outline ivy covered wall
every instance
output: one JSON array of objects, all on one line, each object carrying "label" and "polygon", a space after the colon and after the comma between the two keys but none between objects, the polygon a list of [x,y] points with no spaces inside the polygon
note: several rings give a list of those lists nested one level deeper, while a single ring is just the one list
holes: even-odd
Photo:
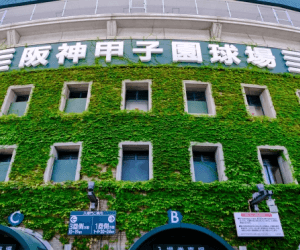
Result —
[{"label": "ivy covered wall", "polygon": [[[21,118],[13,115],[0,117],[0,145],[18,145],[9,181],[0,183],[0,224],[7,225],[7,217],[11,213],[20,209],[25,215],[24,226],[33,229],[43,229],[45,238],[50,239],[58,232],[61,236],[61,242],[68,242],[67,230],[70,211],[87,210],[89,204],[86,194],[87,182],[83,178],[96,180],[96,195],[108,201],[109,210],[117,210],[117,228],[121,231],[125,231],[130,247],[134,238],[140,236],[140,231],[147,231],[167,223],[167,209],[179,210],[183,215],[183,222],[200,225],[211,230],[221,236],[232,246],[247,245],[249,249],[267,250],[272,249],[296,249],[300,242],[299,211],[299,184],[271,185],[266,187],[274,191],[285,236],[283,239],[237,239],[233,213],[248,211],[248,202],[256,188],[256,184],[263,182],[262,171],[257,155],[257,145],[278,145],[286,147],[294,169],[294,178],[300,180],[300,126],[300,104],[295,92],[300,86],[299,77],[287,74],[277,75],[260,70],[250,69],[198,68],[180,68],[172,66],[145,67],[141,66],[113,67],[95,66],[29,72],[25,71],[15,71],[1,74],[0,97],[1,106],[9,86],[35,84],[27,115]],[[151,141],[153,146],[153,167],[154,177],[151,181],[134,183],[114,180],[113,173],[118,163],[118,144],[122,141]],[[53,184],[43,184],[43,177],[52,144],[58,142],[76,142],[83,141],[81,181]],[[191,181],[189,147],[191,141],[200,142],[222,143],[228,181],[206,184]],[[193,80],[211,83],[217,113],[217,117],[197,117],[184,113],[182,80]],[[126,79],[135,80],[152,79],[152,112],[128,111],[120,111],[122,81]],[[65,114],[59,111],[60,98],[63,85],[67,81],[93,81],[92,94],[89,109],[81,114]],[[264,85],[268,87],[277,115],[276,120],[265,117],[252,117],[247,114],[241,90],[241,83]],[[90,238],[77,237],[74,244],[79,249],[89,249],[86,243]],[[261,205],[261,211],[268,211],[267,206]]]}]

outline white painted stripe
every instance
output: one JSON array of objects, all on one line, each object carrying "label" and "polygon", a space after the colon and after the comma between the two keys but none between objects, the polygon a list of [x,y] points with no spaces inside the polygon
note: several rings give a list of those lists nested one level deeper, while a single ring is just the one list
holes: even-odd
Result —
[{"label": "white painted stripe", "polygon": [[0,66],[0,71],[8,71],[9,70],[9,66],[2,66],[1,68]]},{"label": "white painted stripe", "polygon": [[286,61],[286,66],[291,67],[300,68],[300,63],[292,62],[288,61],[287,63]]},{"label": "white painted stripe", "polygon": [[0,55],[8,54],[12,54],[16,51],[15,50],[13,47],[12,49],[0,50]]},{"label": "white painted stripe", "polygon": [[290,51],[286,50],[282,50],[281,53],[284,55],[293,56],[300,57],[300,52]]},{"label": "white painted stripe", "polygon": [[300,69],[298,68],[289,67],[288,70],[289,72],[294,73],[300,73]]},{"label": "white painted stripe", "polygon": [[6,60],[4,61],[0,61],[0,66],[6,65],[10,65],[11,64],[11,60]]},{"label": "white painted stripe", "polygon": [[5,55],[0,55],[0,60],[11,59],[13,58],[13,54],[9,54]]},{"label": "white painted stripe", "polygon": [[285,55],[283,58],[284,60],[294,62],[300,62],[300,57],[296,57],[288,56]]}]

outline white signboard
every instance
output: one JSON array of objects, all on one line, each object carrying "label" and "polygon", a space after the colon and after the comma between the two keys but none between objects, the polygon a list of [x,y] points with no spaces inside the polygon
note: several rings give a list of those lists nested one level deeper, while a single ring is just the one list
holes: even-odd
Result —
[{"label": "white signboard", "polygon": [[244,212],[242,213],[234,213],[235,222],[236,226],[237,232],[238,237],[284,237],[284,234],[281,225],[278,213],[252,213]]}]

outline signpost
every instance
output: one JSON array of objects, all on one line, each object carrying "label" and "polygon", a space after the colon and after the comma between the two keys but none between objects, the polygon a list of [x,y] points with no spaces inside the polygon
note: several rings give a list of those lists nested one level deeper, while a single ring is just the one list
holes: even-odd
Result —
[{"label": "signpost", "polygon": [[69,224],[68,235],[112,235],[116,233],[116,211],[73,211],[70,215],[70,220]]},{"label": "signpost", "polygon": [[242,213],[234,213],[235,222],[236,226],[237,232],[238,237],[284,237],[284,235],[280,221],[278,213],[254,213],[244,212]]}]

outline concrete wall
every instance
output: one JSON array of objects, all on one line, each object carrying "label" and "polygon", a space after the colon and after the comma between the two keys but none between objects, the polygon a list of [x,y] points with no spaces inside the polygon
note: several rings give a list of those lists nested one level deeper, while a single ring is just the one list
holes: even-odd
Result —
[{"label": "concrete wall", "polygon": [[55,18],[25,22],[0,26],[0,42],[3,48],[37,44],[74,41],[91,40],[116,39],[171,39],[190,40],[213,41],[222,41],[230,43],[238,43],[292,50],[300,50],[300,28],[278,24],[231,18],[224,18],[207,16],[193,15],[163,14],[146,14],[107,14],[84,16]]}]

